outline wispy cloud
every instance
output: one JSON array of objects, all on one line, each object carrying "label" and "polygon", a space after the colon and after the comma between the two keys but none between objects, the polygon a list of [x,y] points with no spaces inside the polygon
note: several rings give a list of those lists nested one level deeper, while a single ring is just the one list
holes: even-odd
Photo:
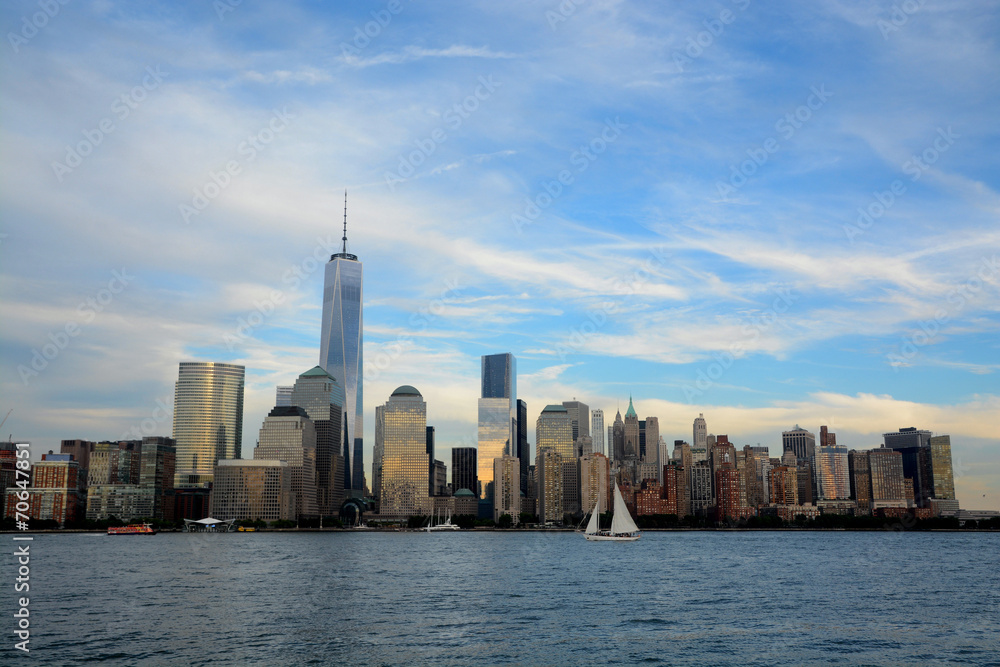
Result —
[{"label": "wispy cloud", "polygon": [[512,53],[494,51],[485,46],[478,47],[457,44],[444,48],[428,48],[411,45],[395,52],[384,52],[368,57],[353,56],[347,53],[344,57],[344,61],[351,66],[363,68],[387,64],[397,65],[428,58],[436,59],[453,58],[498,59],[508,59],[518,57]]}]

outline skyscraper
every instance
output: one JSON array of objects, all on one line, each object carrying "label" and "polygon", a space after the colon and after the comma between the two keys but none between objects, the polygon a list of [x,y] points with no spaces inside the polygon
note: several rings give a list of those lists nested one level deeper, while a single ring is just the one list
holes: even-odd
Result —
[{"label": "skyscraper", "polygon": [[478,479],[486,494],[489,483],[493,481],[493,459],[507,455],[516,456],[517,435],[516,361],[511,353],[482,355],[481,396],[478,403]]},{"label": "skyscraper", "polygon": [[517,444],[516,455],[519,460],[519,467],[520,471],[519,480],[521,488],[521,492],[527,497],[528,493],[528,468],[531,460],[530,451],[530,445],[527,438],[528,419],[527,418],[527,406],[525,400],[517,399],[517,423],[516,427],[517,435]]},{"label": "skyscraper", "polygon": [[605,455],[598,452],[580,457],[580,491],[582,510],[586,512],[592,511],[596,505],[600,514],[611,510],[610,479],[610,469],[609,462]]},{"label": "skyscraper", "polygon": [[429,461],[429,475],[428,479],[429,485],[429,495],[433,496],[438,494],[435,493],[435,442],[435,427],[431,426],[426,426],[426,451]]},{"label": "skyscraper", "polygon": [[294,497],[295,519],[318,516],[316,479],[317,437],[315,425],[301,406],[278,406],[273,408],[265,419],[260,430],[258,443],[253,452],[255,460],[278,460],[287,463],[291,481],[291,492]]},{"label": "skyscraper", "polygon": [[510,515],[515,526],[519,523],[521,509],[520,472],[520,466],[517,459],[511,456],[505,456],[494,459],[494,482],[495,486],[493,520],[498,521],[503,514]]},{"label": "skyscraper", "polygon": [[567,409],[561,405],[548,405],[541,412],[536,423],[536,466],[538,454],[546,450],[558,453],[566,460],[574,459],[574,451],[572,435],[572,429]]},{"label": "skyscraper", "polygon": [[342,447],[344,392],[342,387],[333,376],[321,367],[317,366],[298,377],[288,397],[288,405],[302,408],[314,424],[316,433],[315,480],[317,494],[316,501],[319,513],[324,516],[337,515],[344,500],[344,460],[342,454]]},{"label": "skyscraper", "polygon": [[934,498],[940,500],[954,500],[955,496],[953,470],[952,465],[950,435],[934,436],[929,439],[931,471]]},{"label": "skyscraper", "polygon": [[574,442],[576,442],[582,437],[589,437],[590,433],[589,406],[583,403],[578,401],[574,398],[574,401],[565,401],[561,404],[567,408],[572,428]]},{"label": "skyscraper", "polygon": [[693,439],[691,445],[692,449],[707,449],[707,424],[703,414],[699,414],[699,417],[694,419],[693,428]]},{"label": "skyscraper", "polygon": [[564,456],[550,449],[540,449],[536,456],[537,502],[537,514],[540,522],[563,522],[563,470]]},{"label": "skyscraper", "polygon": [[850,498],[850,483],[848,453],[847,447],[832,445],[834,446],[821,446],[815,450],[813,469],[816,482],[817,500],[841,500]]},{"label": "skyscraper", "polygon": [[848,455],[848,460],[850,479],[851,497],[855,500],[859,514],[871,515],[872,489],[869,452],[863,451],[851,450]]},{"label": "skyscraper", "polygon": [[624,459],[639,457],[639,421],[630,396],[629,406],[624,419]]},{"label": "skyscraper", "polygon": [[360,496],[364,490],[363,437],[363,316],[362,302],[363,266],[356,255],[347,252],[346,222],[346,191],[342,252],[332,255],[325,269],[320,357],[319,365],[340,382],[345,392],[344,409],[344,432],[345,492],[353,497]]},{"label": "skyscraper", "polygon": [[616,414],[615,420],[612,426],[610,427],[611,437],[610,445],[612,449],[613,457],[616,466],[621,464],[625,458],[625,429],[620,410]]},{"label": "skyscraper", "polygon": [[605,437],[604,414],[602,409],[595,409],[591,411],[591,421],[592,425],[591,432],[593,440],[593,453],[599,453],[607,456],[608,453],[605,448]]},{"label": "skyscraper", "polygon": [[808,462],[812,462],[815,453],[816,441],[815,435],[796,425],[793,430],[782,433],[783,452],[790,450],[794,452],[799,463]]},{"label": "skyscraper", "polygon": [[464,489],[470,491],[478,497],[477,456],[477,449],[473,447],[454,447],[452,451],[452,484],[453,494]]},{"label": "skyscraper", "polygon": [[884,447],[900,452],[902,456],[903,474],[905,478],[912,480],[913,493],[914,499],[918,507],[926,507],[933,495],[933,486],[930,441],[933,435],[930,431],[911,427],[900,428],[898,432],[884,434]]},{"label": "skyscraper", "polygon": [[649,463],[656,463],[660,471],[660,475],[662,475],[662,467],[670,461],[664,460],[660,462],[659,442],[660,444],[659,426],[657,417],[647,417],[645,420],[645,457],[644,462]]},{"label": "skyscraper", "polygon": [[389,516],[429,515],[431,511],[431,499],[428,492],[428,473],[430,465],[427,453],[426,404],[418,390],[411,386],[406,385],[396,388],[385,405],[377,408],[382,426],[376,434],[376,448],[382,459],[375,464],[379,472],[379,514]]},{"label": "skyscraper", "polygon": [[770,492],[769,497],[770,503],[784,505],[798,505],[798,491],[797,468],[788,466],[779,466],[768,470]]},{"label": "skyscraper", "polygon": [[904,467],[903,456],[901,452],[888,448],[878,448],[868,452],[870,471],[871,495],[872,510],[882,506],[895,506],[904,502],[906,498],[906,481],[904,477]]},{"label": "skyscraper", "polygon": [[175,392],[173,423],[173,438],[176,442],[175,487],[203,486],[212,481],[215,465],[221,459],[236,459],[241,457],[245,370],[245,366],[212,362],[180,362]]},{"label": "skyscraper", "polygon": [[142,497],[143,504],[140,516],[169,520],[173,518],[174,501],[173,493],[176,459],[176,448],[173,439],[159,436],[148,436],[143,438],[138,483],[143,492]]},{"label": "skyscraper", "polygon": [[276,396],[275,407],[281,407],[292,405],[291,400],[293,386],[276,386]]}]

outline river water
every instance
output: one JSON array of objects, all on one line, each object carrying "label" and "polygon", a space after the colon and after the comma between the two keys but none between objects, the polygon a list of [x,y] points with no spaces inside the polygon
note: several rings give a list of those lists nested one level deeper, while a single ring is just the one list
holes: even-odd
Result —
[{"label": "river water", "polygon": [[[44,664],[228,665],[421,664],[472,665],[503,664],[546,665],[607,664],[717,665],[823,664],[827,665],[1000,664],[1000,533],[842,532],[691,532],[648,532],[636,543],[589,543],[580,534],[552,532],[383,533],[379,532],[188,534],[113,537],[93,534],[41,534],[31,542],[31,658]],[[15,558],[6,557],[8,627],[5,665],[13,659]]]}]

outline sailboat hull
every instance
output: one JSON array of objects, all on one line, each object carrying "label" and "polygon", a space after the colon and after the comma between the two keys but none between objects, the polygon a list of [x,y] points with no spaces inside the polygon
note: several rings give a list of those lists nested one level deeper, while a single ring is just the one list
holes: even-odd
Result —
[{"label": "sailboat hull", "polygon": [[595,534],[585,534],[586,539],[592,541],[618,541],[629,542],[639,540],[642,535],[624,535],[618,536]]}]

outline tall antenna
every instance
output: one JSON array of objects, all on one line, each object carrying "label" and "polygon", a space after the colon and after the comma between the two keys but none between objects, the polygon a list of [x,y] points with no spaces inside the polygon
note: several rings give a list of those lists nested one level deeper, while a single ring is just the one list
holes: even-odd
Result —
[{"label": "tall antenna", "polygon": [[347,254],[346,245],[347,239],[346,235],[347,219],[347,191],[345,188],[344,214],[343,226],[342,249],[342,253]]}]

